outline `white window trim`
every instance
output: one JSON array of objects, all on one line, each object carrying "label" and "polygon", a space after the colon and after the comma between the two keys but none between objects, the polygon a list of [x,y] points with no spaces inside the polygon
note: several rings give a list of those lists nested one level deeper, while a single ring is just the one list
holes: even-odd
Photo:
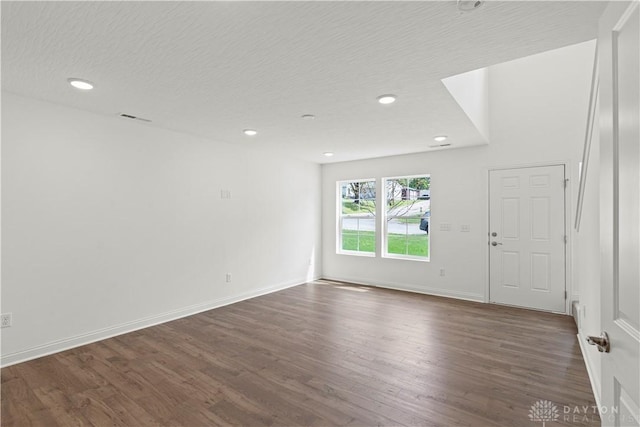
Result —
[{"label": "white window trim", "polygon": [[[422,174],[408,175],[403,175],[391,177],[383,177],[381,180],[381,187],[384,192],[382,196],[383,204],[384,207],[381,206],[382,232],[381,239],[382,243],[381,252],[381,258],[416,261],[421,262],[430,262],[431,254],[431,231],[430,229],[428,240],[428,250],[429,256],[425,257],[410,255],[388,253],[388,229],[387,200],[387,181],[395,179],[410,179],[414,178],[427,177],[431,178],[431,174],[427,173]],[[392,216],[397,218],[399,216]]]},{"label": "white window trim", "polygon": [[[341,255],[347,255],[367,257],[376,257],[378,249],[377,245],[378,239],[378,229],[377,225],[378,209],[378,205],[377,201],[379,193],[378,186],[378,180],[374,178],[366,178],[362,179],[358,179],[338,180],[336,183],[336,211],[335,209],[336,216],[336,254]],[[341,186],[343,183],[364,182],[368,181],[373,181],[376,188],[376,213],[374,217],[376,225],[375,229],[374,252],[367,252],[347,250],[342,249],[342,221],[343,217],[342,212],[342,201]]]}]

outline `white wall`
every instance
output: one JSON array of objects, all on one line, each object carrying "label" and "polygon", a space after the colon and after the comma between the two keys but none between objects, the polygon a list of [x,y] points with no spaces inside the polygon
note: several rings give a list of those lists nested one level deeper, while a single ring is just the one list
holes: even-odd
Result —
[{"label": "white wall", "polygon": [[[592,41],[495,66],[489,68],[489,96],[490,144],[473,148],[447,150],[361,161],[322,165],[323,197],[323,277],[478,300],[486,300],[488,252],[487,239],[487,196],[488,169],[546,163],[566,163],[570,186],[568,193],[569,212],[575,204],[573,197],[577,188],[577,165],[581,158],[577,148],[583,144],[595,42]],[[431,173],[432,191],[431,262],[427,263],[393,259],[373,258],[336,254],[336,207],[335,184],[338,180],[418,174]],[[451,232],[439,231],[439,223],[452,223]],[[471,232],[460,232],[460,224],[470,224]],[[429,145],[431,136],[425,134],[425,146]],[[439,268],[445,268],[445,277],[439,275]]]},{"label": "white wall", "polygon": [[489,85],[488,68],[482,68],[443,79],[442,82],[450,93],[472,122],[486,141],[490,141],[489,126]]},{"label": "white wall", "polygon": [[[2,363],[7,364],[163,321],[316,278],[320,261],[320,167],[230,145],[112,117],[101,116],[19,96],[2,93],[2,312],[13,313],[13,326],[2,330]],[[232,190],[232,199],[221,199],[221,190]],[[232,283],[225,283],[225,273],[232,273]]]},{"label": "white wall", "polygon": [[587,171],[581,223],[579,232],[575,233],[574,242],[574,260],[575,281],[580,291],[579,306],[580,310],[578,323],[579,327],[579,340],[585,357],[585,361],[594,390],[598,405],[600,401],[601,355],[595,346],[586,345],[586,339],[588,335],[599,335],[601,330],[601,314],[600,305],[601,301],[600,288],[601,273],[600,254],[600,151],[598,127],[599,119],[597,114],[594,118],[596,125],[592,140],[588,167]]}]

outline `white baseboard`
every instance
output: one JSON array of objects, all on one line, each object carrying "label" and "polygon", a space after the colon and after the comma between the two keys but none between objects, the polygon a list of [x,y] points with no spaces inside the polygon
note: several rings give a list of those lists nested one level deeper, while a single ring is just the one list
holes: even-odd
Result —
[{"label": "white baseboard", "polygon": [[588,355],[585,344],[587,340],[578,333],[577,337],[583,358],[591,385],[592,389],[596,402],[597,407],[600,408],[602,407],[601,403],[600,384],[600,380],[595,374],[593,367],[591,358]]},{"label": "white baseboard", "polygon": [[307,280],[303,280],[266,287],[232,296],[209,301],[159,314],[75,336],[58,340],[17,352],[2,355],[0,359],[0,366],[5,367],[52,354],[138,330],[210,310],[238,302],[303,284]]},{"label": "white baseboard", "polygon": [[475,293],[456,291],[452,291],[447,289],[443,289],[428,287],[421,287],[410,285],[397,283],[370,281],[363,282],[362,279],[346,277],[335,277],[324,275],[321,277],[327,280],[339,281],[352,283],[365,286],[369,286],[419,293],[429,295],[446,297],[477,302],[484,302],[484,295]]}]

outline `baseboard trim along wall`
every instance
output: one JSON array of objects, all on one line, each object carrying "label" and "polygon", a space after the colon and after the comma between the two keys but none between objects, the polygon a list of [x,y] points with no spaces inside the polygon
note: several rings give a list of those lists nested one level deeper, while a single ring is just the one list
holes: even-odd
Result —
[{"label": "baseboard trim along wall", "polygon": [[182,308],[102,329],[52,342],[28,349],[13,353],[3,354],[0,360],[0,367],[5,367],[56,353],[95,342],[178,319],[246,300],[300,285],[309,281],[303,279],[298,281],[290,282],[262,288],[241,294],[209,301]]},{"label": "baseboard trim along wall", "polygon": [[582,355],[584,361],[596,403],[597,407],[600,408],[602,407],[601,402],[600,387],[600,383],[598,378],[594,375],[594,371],[591,363],[591,359],[588,357],[588,353],[585,346],[586,338],[582,337],[578,332],[577,337]]},{"label": "baseboard trim along wall", "polygon": [[351,283],[359,285],[369,286],[404,291],[436,296],[447,297],[470,301],[477,302],[484,302],[484,295],[475,293],[456,291],[452,291],[447,289],[443,289],[428,287],[419,287],[405,284],[384,282],[369,281],[363,282],[362,279],[346,277],[335,277],[324,275],[321,278],[328,280]]}]

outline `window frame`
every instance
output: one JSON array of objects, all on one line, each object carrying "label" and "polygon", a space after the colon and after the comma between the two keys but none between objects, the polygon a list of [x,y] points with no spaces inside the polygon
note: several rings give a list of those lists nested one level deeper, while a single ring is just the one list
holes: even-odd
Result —
[{"label": "window frame", "polygon": [[[411,179],[424,177],[429,178],[429,202],[431,202],[431,173],[422,173],[424,174],[404,175],[388,177],[383,177],[381,180],[381,186],[384,191],[383,208],[381,204],[382,211],[380,215],[382,220],[381,241],[381,254],[382,258],[393,259],[406,260],[424,262],[430,262],[431,258],[431,216],[429,216],[429,233],[427,233],[427,250],[428,256],[423,256],[402,254],[390,253],[388,251],[388,230],[389,218],[387,205],[388,195],[388,181],[394,180],[405,179],[409,180]],[[405,216],[396,216],[394,215],[390,218],[402,218]],[[429,203],[429,212],[431,212],[431,203]]]},{"label": "window frame", "polygon": [[[357,179],[337,180],[336,185],[336,254],[343,255],[348,255],[370,257],[376,257],[378,250],[378,237],[379,233],[378,226],[378,203],[377,203],[379,195],[378,190],[378,180],[375,178],[365,178],[363,179]],[[374,248],[373,252],[348,250],[343,249],[343,221],[344,215],[342,209],[343,205],[342,190],[342,184],[349,184],[355,182],[373,182],[375,191],[375,196],[373,199],[375,203],[375,210],[372,218],[374,221]]]}]

